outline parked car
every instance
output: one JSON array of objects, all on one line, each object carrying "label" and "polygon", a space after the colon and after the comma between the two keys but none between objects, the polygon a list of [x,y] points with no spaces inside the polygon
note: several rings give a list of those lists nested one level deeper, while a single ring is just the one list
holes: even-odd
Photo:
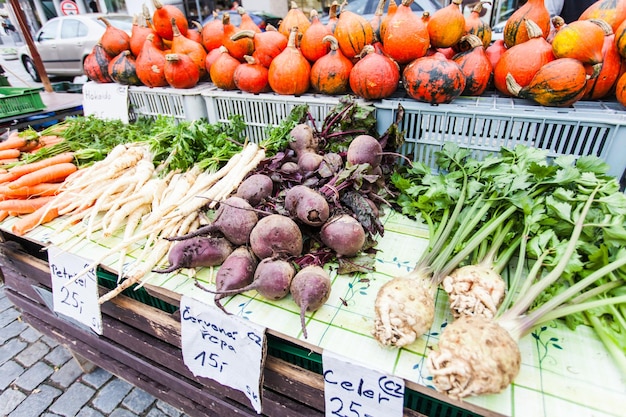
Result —
[{"label": "parked car", "polygon": [[[369,21],[373,18],[378,4],[378,0],[350,0],[344,9],[360,15]],[[428,11],[431,14],[441,8],[440,2],[436,0],[414,0],[411,4],[412,11],[421,15],[424,11]],[[320,20],[325,23],[328,21],[328,16],[326,13]],[[387,14],[388,3],[385,4],[384,13]]]},{"label": "parked car", "polygon": [[[105,31],[106,25],[97,17],[104,16],[114,26],[124,30],[130,34],[132,27],[132,16],[121,14],[111,14],[91,13],[64,16],[53,18],[46,22],[33,38],[37,50],[47,74],[51,76],[78,76],[83,75],[83,62],[86,56],[90,53]],[[26,46],[18,48],[18,57],[26,70],[34,81],[40,82],[41,78],[37,71],[30,49]]]},{"label": "parked car", "polygon": [[[253,22],[257,24],[261,30],[264,30],[267,24],[270,24],[277,28],[282,18],[278,17],[266,12],[258,12],[258,13],[247,11],[247,14],[252,18]],[[241,15],[235,10],[226,10],[218,13],[217,18],[221,20],[224,13],[229,13],[230,17],[230,23],[238,27],[241,23]],[[215,19],[215,15],[211,13],[211,15],[204,19],[202,23],[203,27],[207,23]]]}]

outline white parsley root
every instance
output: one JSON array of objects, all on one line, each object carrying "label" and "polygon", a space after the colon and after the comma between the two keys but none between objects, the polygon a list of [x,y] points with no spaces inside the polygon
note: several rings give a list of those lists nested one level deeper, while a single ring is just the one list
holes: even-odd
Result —
[{"label": "white parsley root", "polygon": [[498,308],[504,297],[506,286],[504,281],[500,275],[492,268],[486,266],[480,265],[469,265],[458,268],[442,280],[442,287],[448,293],[451,310],[455,318],[465,315],[474,316],[481,316],[487,318],[493,318]]},{"label": "white parsley root", "polygon": [[469,396],[501,392],[512,382],[519,372],[521,363],[521,356],[517,343],[507,330],[494,321],[481,317],[461,316],[446,327],[440,337],[438,349],[430,352],[427,362],[428,367],[433,377],[433,381],[437,389],[453,398],[457,399]]},{"label": "white parsley root", "polygon": [[378,292],[375,304],[376,319],[373,335],[382,345],[398,347],[406,346],[428,331],[433,323],[435,310],[433,288],[430,280],[406,276],[408,277],[396,277],[382,286]]}]

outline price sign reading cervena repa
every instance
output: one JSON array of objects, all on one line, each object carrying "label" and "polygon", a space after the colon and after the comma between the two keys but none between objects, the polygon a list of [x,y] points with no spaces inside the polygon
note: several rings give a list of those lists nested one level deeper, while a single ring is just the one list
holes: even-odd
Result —
[{"label": "price sign reading cervena repa", "polygon": [[48,250],[52,286],[54,311],[64,315],[90,328],[98,334],[102,334],[102,318],[100,306],[97,279],[95,269],[77,278],[75,277],[91,262],[77,255],[62,250],[52,245]]},{"label": "price sign reading cervena repa", "polygon": [[183,294],[180,303],[182,350],[184,363],[195,376],[207,377],[223,385],[239,390],[247,396],[257,413],[262,413],[260,389],[262,383],[261,374],[264,362],[266,348],[265,328],[240,317],[226,314],[214,306],[210,306]]},{"label": "price sign reading cervena repa", "polygon": [[322,356],[324,379],[325,413],[326,417],[399,417],[403,416],[404,392],[405,387],[403,379],[383,374],[378,371],[356,363],[351,362],[348,358],[343,357],[325,349]]}]

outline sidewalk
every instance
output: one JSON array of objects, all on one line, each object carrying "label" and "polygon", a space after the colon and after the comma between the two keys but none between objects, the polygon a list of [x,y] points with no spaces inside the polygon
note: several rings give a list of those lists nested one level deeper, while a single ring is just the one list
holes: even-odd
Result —
[{"label": "sidewalk", "polygon": [[6,296],[4,284],[0,282],[0,417],[55,417],[59,416],[70,417],[133,417],[185,417],[179,410],[100,368],[96,368],[89,373],[84,372],[68,350],[53,339],[43,335],[22,321],[18,310]]}]

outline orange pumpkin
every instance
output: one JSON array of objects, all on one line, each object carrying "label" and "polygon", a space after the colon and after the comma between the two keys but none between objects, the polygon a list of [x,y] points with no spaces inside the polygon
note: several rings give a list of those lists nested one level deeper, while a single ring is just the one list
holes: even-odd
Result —
[{"label": "orange pumpkin", "polygon": [[223,42],[224,30],[224,26],[222,20],[218,18],[218,14],[214,10],[213,15],[213,19],[205,24],[202,29],[201,33],[202,39],[202,43],[205,48],[209,52],[222,46]]},{"label": "orange pumpkin", "polygon": [[160,49],[163,49],[163,44],[161,39],[152,28],[148,27],[149,26],[139,24],[138,17],[136,14],[133,18],[133,23],[129,42],[129,46],[131,51],[135,57],[138,57],[144,45],[146,39],[149,34],[153,34],[153,44]]},{"label": "orange pumpkin", "polygon": [[589,65],[585,65],[590,78],[587,82],[585,94],[582,99],[595,100],[600,99],[608,95],[612,92],[613,88],[618,77],[621,69],[622,60],[617,48],[615,40],[615,35],[608,24],[605,29],[609,32],[605,34],[604,43],[602,50],[602,64],[598,73],[597,66]]},{"label": "orange pumpkin", "polygon": [[403,0],[393,15],[388,22],[381,39],[385,52],[393,59],[401,65],[406,64],[416,59],[425,55],[430,45],[429,34],[427,26],[421,18],[413,13],[410,6],[413,0]]},{"label": "orange pumpkin", "polygon": [[622,22],[626,19],[626,0],[598,0],[586,9],[579,18],[579,20],[598,19],[605,21],[610,25],[615,33],[617,33],[617,29]]},{"label": "orange pumpkin", "polygon": [[239,32],[239,29],[231,23],[229,13],[224,13],[222,17],[223,29],[222,45],[228,49],[230,55],[242,62],[244,61],[244,55],[252,55],[254,51],[254,41],[250,38],[239,38],[233,41],[233,36]]},{"label": "orange pumpkin", "polygon": [[455,62],[446,58],[443,54],[436,52],[437,53],[417,59],[405,67],[402,76],[403,84],[409,96],[416,100],[432,104],[438,104],[449,103],[462,94],[466,84],[466,78],[460,66]]},{"label": "orange pumpkin", "polygon": [[529,0],[515,11],[507,21],[503,31],[503,36],[506,46],[509,47],[524,42],[529,39],[524,19],[531,20],[537,24],[542,31],[544,39],[547,38],[550,31],[550,15],[544,3],[544,0]]},{"label": "orange pumpkin", "polygon": [[626,72],[623,72],[619,77],[616,83],[615,90],[615,95],[617,100],[622,106],[626,107]]},{"label": "orange pumpkin", "polygon": [[334,0],[331,5],[329,9],[329,17],[326,25],[330,29],[331,33],[335,33],[334,32],[338,18],[338,14],[339,4],[336,0]]},{"label": "orange pumpkin", "polygon": [[555,58],[551,45],[543,38],[541,29],[532,21],[526,19],[527,32],[531,38],[527,41],[513,46],[507,49],[502,55],[495,66],[493,72],[493,80],[495,88],[502,93],[506,95],[510,95],[507,85],[506,77],[509,72],[513,76],[517,83],[523,87],[529,84],[538,70],[547,63],[554,60]]},{"label": "orange pumpkin", "polygon": [[372,45],[366,45],[359,59],[351,70],[349,81],[350,86],[355,95],[368,100],[376,100],[390,97],[397,90],[400,77],[399,67],[397,63],[386,55],[377,53]]},{"label": "orange pumpkin", "polygon": [[465,32],[465,18],[461,12],[460,5],[463,0],[452,0],[449,5],[434,12],[430,18],[427,27],[431,46],[435,48],[446,48],[456,45]]},{"label": "orange pumpkin", "polygon": [[614,32],[615,34],[615,41],[617,49],[619,53],[622,58],[626,58],[626,20],[624,20]]},{"label": "orange pumpkin", "polygon": [[202,27],[200,23],[196,21],[192,21],[190,27],[186,36],[187,38],[196,42],[202,45],[203,40],[202,39],[202,35],[201,33]]},{"label": "orange pumpkin", "polygon": [[147,37],[142,48],[140,53],[136,59],[136,66],[137,76],[144,85],[151,87],[163,87],[169,85],[164,75],[165,57],[166,53],[154,44],[155,36],[159,36],[151,33]]},{"label": "orange pumpkin", "polygon": [[492,65],[487,56],[481,39],[477,35],[468,34],[461,38],[461,42],[467,42],[470,48],[454,56],[452,60],[458,64],[466,78],[466,84],[462,94],[472,96],[481,95],[486,89],[490,81],[492,70]]},{"label": "orange pumpkin", "polygon": [[395,0],[389,0],[389,4],[387,9],[387,13],[382,17],[379,30],[379,37],[378,39],[382,41],[385,32],[389,22],[397,10],[398,6]]},{"label": "orange pumpkin", "polygon": [[164,4],[159,0],[152,0],[155,9],[152,18],[154,29],[162,39],[168,40],[172,40],[174,35],[172,28],[172,19],[176,20],[176,25],[183,36],[186,36],[188,31],[188,22],[184,13],[178,7],[168,4]]},{"label": "orange pumpkin", "polygon": [[111,25],[109,21],[104,17],[97,18],[105,24],[106,28],[100,39],[100,43],[109,56],[115,57],[125,50],[130,50],[130,36],[124,31]]},{"label": "orange pumpkin", "polygon": [[559,58],[544,65],[534,76],[529,85],[522,87],[516,82],[512,75],[507,76],[507,81],[510,93],[515,96],[532,100],[543,106],[560,107],[567,107],[581,99],[585,92],[585,87],[588,77],[584,65],[578,60],[571,58]]},{"label": "orange pumpkin", "polygon": [[200,75],[197,66],[188,55],[182,54],[165,54],[166,62],[164,68],[164,73],[169,85],[174,88],[186,89],[196,86],[199,81]]},{"label": "orange pumpkin", "polygon": [[602,49],[604,45],[604,40],[606,32],[611,30],[609,26],[602,20],[578,20],[565,25],[556,33],[552,41],[552,47],[554,55],[558,58],[572,58],[577,59],[584,63],[594,65],[602,62]]},{"label": "orange pumpkin", "polygon": [[110,83],[114,81],[110,76],[108,70],[108,66],[112,58],[104,50],[99,42],[94,47],[89,55],[85,59],[83,63],[83,67],[85,74],[89,79],[98,83]]},{"label": "orange pumpkin", "polygon": [[283,51],[287,45],[288,39],[274,28],[272,25],[267,25],[266,31],[259,33],[244,30],[238,32],[230,38],[235,41],[241,38],[247,37],[252,39],[254,43],[254,51],[253,55],[259,62],[261,64],[269,68],[271,61]]},{"label": "orange pumpkin", "polygon": [[306,93],[310,86],[310,77],[311,65],[296,45],[296,38],[298,35],[298,28],[292,27],[287,46],[271,63],[269,68],[268,79],[269,84],[273,91],[282,95],[300,95]]},{"label": "orange pumpkin", "polygon": [[491,44],[492,34],[492,30],[489,24],[483,21],[480,16],[483,11],[483,3],[492,3],[489,1],[479,1],[472,9],[469,16],[465,17],[465,34],[472,34],[477,36],[482,42],[485,49]]},{"label": "orange pumpkin", "polygon": [[233,90],[237,88],[234,81],[234,73],[236,68],[242,63],[231,55],[226,47],[223,46],[219,48],[220,54],[210,66],[209,73],[211,80],[215,85],[215,86],[224,90]]},{"label": "orange pumpkin", "polygon": [[256,94],[267,91],[269,91],[268,76],[268,69],[257,61],[254,57],[246,55],[245,58],[246,62],[237,66],[233,74],[233,80],[237,88],[245,92]]},{"label": "orange pumpkin", "polygon": [[236,9],[241,18],[241,21],[239,25],[239,30],[251,30],[259,34],[261,31],[260,27],[255,23],[247,12],[243,7],[240,6]]},{"label": "orange pumpkin", "polygon": [[109,74],[112,79],[119,84],[126,85],[141,85],[141,82],[137,76],[136,67],[136,61],[130,50],[124,50],[109,62],[108,71]]},{"label": "orange pumpkin", "polygon": [[507,49],[503,39],[498,39],[491,44],[486,48],[485,52],[491,63],[494,69],[501,57]]},{"label": "orange pumpkin", "polygon": [[360,53],[366,45],[374,43],[374,33],[370,22],[360,15],[347,10],[342,10],[340,14],[335,28],[334,35],[338,42],[339,47],[344,55],[350,59],[352,59]]},{"label": "orange pumpkin", "polygon": [[203,46],[199,43],[182,35],[177,26],[174,19],[172,19],[172,24],[173,36],[171,48],[171,53],[176,54],[184,54],[189,56],[198,68],[201,79],[206,73],[206,68],[205,61],[207,53]]},{"label": "orange pumpkin", "polygon": [[337,41],[332,35],[327,35],[322,42],[330,44],[330,51],[324,56],[320,58],[312,65],[311,72],[311,85],[314,90],[318,92],[330,95],[343,94],[347,93],[349,89],[349,84],[350,74],[353,67],[352,61],[345,57],[339,49]]},{"label": "orange pumpkin", "polygon": [[317,11],[313,9],[310,14],[311,24],[309,28],[304,33],[300,41],[300,49],[303,55],[312,63],[323,56],[327,54],[330,49],[328,43],[322,41],[328,35],[333,35],[329,28],[320,21]]},{"label": "orange pumpkin", "polygon": [[373,16],[370,20],[370,23],[373,29],[375,42],[380,41],[381,39],[380,32],[381,24],[383,19],[384,13],[384,6],[387,0],[379,0]]},{"label": "orange pumpkin", "polygon": [[298,8],[296,1],[291,1],[289,10],[279,25],[278,30],[281,33],[287,38],[290,36],[291,28],[296,27],[300,35],[304,34],[311,24],[308,18],[302,10]]}]

